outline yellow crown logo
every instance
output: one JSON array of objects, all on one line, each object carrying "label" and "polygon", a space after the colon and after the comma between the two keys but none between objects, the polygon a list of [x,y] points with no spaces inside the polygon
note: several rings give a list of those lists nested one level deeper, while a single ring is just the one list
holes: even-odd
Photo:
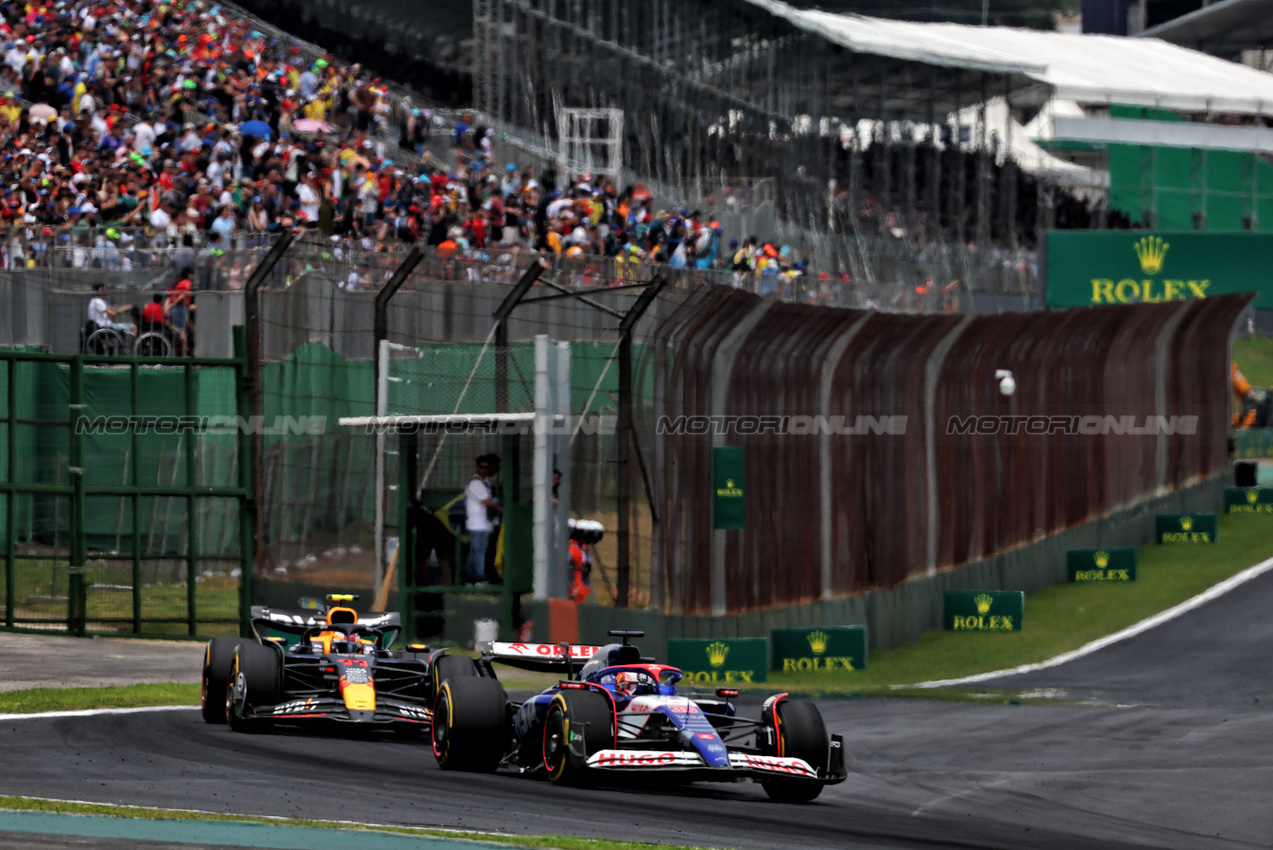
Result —
[{"label": "yellow crown logo", "polygon": [[989,595],[982,593],[973,598],[978,612],[981,616],[987,614],[991,607],[994,599]]},{"label": "yellow crown logo", "polygon": [[1187,531],[1191,530],[1193,523],[1193,518],[1189,516],[1182,516],[1180,519],[1180,525],[1183,531]]},{"label": "yellow crown logo", "polygon": [[1094,560],[1097,567],[1102,569],[1106,568],[1110,560],[1110,553],[1104,550],[1100,550],[1094,554]]},{"label": "yellow crown logo", "polygon": [[714,668],[722,666],[725,662],[729,649],[728,645],[722,642],[714,642],[706,647],[707,656],[710,666]]},{"label": "yellow crown logo", "polygon": [[816,631],[809,634],[807,637],[811,650],[815,655],[822,655],[826,650],[828,642],[828,635],[824,632],[820,631]]},{"label": "yellow crown logo", "polygon": [[1251,489],[1246,492],[1246,499],[1249,504],[1254,504],[1258,501],[1259,495],[1257,490]]},{"label": "yellow crown logo", "polygon": [[1152,275],[1156,274],[1161,270],[1166,254],[1170,246],[1160,237],[1143,237],[1133,245],[1144,273]]}]

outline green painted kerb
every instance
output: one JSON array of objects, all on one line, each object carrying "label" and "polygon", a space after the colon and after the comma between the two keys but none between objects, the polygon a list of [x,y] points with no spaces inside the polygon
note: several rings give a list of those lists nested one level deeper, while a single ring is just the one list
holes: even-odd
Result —
[{"label": "green painted kerb", "polygon": [[275,848],[279,850],[346,850],[356,847],[362,850],[507,850],[503,845],[420,836],[398,835],[361,830],[328,829],[251,823],[198,820],[155,820],[34,812],[0,811],[0,831],[104,839],[261,848]]},{"label": "green painted kerb", "polygon": [[1109,547],[1094,549],[1072,549],[1067,551],[1067,580],[1072,583],[1105,582],[1134,582],[1137,578],[1137,549],[1130,547]]},{"label": "green painted kerb", "polygon": [[1156,541],[1160,544],[1212,544],[1218,542],[1217,514],[1156,514]]},{"label": "green painted kerb", "polygon": [[867,637],[865,625],[810,628],[774,629],[771,634],[773,649],[772,670],[786,672],[845,671],[865,668],[867,664]]},{"label": "green painted kerb", "polygon": [[764,638],[736,638],[732,639],[668,639],[668,663],[681,669],[685,674],[686,680],[705,685],[726,685],[766,681],[768,666],[768,640]]},{"label": "green painted kerb", "polygon": [[944,596],[944,629],[953,631],[1000,632],[1019,631],[1023,628],[1024,593],[1019,591],[974,591],[945,591]]},{"label": "green painted kerb", "polygon": [[1224,500],[1225,512],[1231,514],[1273,513],[1273,488],[1260,487],[1252,488],[1229,487],[1224,489]]}]

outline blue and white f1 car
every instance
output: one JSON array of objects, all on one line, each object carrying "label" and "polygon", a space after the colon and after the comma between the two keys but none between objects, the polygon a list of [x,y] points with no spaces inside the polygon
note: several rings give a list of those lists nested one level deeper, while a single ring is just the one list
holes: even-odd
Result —
[{"label": "blue and white f1 car", "polygon": [[[561,784],[602,782],[606,775],[658,774],[663,781],[759,781],[772,800],[803,803],[815,799],[825,786],[846,780],[842,737],[828,734],[817,706],[779,693],[766,699],[756,720],[739,717],[733,700],[739,691],[722,687],[709,695],[684,694],[677,686],[684,676],[679,669],[644,658],[629,639],[644,636],[642,632],[610,631],[622,641],[604,646],[498,643],[474,663],[479,675],[445,679],[439,686],[433,708],[432,747],[441,768],[489,773],[507,767],[525,774],[540,773]],[[509,700],[493,669],[493,663],[564,674],[557,685],[519,704]]]}]

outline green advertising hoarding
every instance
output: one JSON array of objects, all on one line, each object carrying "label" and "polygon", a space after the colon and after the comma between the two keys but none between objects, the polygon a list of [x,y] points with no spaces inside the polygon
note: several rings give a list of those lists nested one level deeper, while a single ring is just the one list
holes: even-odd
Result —
[{"label": "green advertising hoarding", "polygon": [[944,629],[952,631],[972,631],[997,632],[1020,631],[1023,625],[1024,593],[1019,591],[945,591],[944,596]]},{"label": "green advertising hoarding", "polygon": [[732,685],[766,681],[768,666],[768,640],[764,638],[733,638],[729,639],[668,639],[668,663],[684,671],[686,681],[704,685]]},{"label": "green advertising hoarding", "polygon": [[1156,541],[1160,544],[1189,544],[1193,543],[1212,544],[1218,542],[1218,523],[1216,514],[1157,514],[1156,519]]},{"label": "green advertising hoarding", "polygon": [[1244,488],[1238,487],[1230,487],[1224,489],[1224,498],[1225,512],[1231,514],[1249,514],[1258,513],[1273,514],[1273,488],[1265,487]]},{"label": "green advertising hoarding", "polygon": [[745,448],[729,446],[712,448],[712,479],[713,529],[743,529],[745,514]]},{"label": "green advertising hoarding", "polygon": [[773,671],[796,672],[847,671],[866,668],[867,664],[867,638],[865,625],[805,628],[776,629],[772,631],[773,656],[772,667]]},{"label": "green advertising hoarding", "polygon": [[1075,549],[1067,551],[1067,580],[1072,583],[1105,582],[1134,582],[1137,578],[1137,549],[1129,547],[1109,547],[1098,549]]},{"label": "green advertising hoarding", "polygon": [[1244,429],[1234,432],[1235,447],[1233,456],[1235,460],[1248,459],[1273,458],[1273,429]]},{"label": "green advertising hoarding", "polygon": [[1267,260],[1273,253],[1273,234],[1181,231],[1049,231],[1047,235],[1046,270],[1046,302],[1049,309],[1118,304],[1180,301],[1220,294],[1258,292],[1254,306],[1259,309],[1273,309],[1273,286],[1268,286]]}]

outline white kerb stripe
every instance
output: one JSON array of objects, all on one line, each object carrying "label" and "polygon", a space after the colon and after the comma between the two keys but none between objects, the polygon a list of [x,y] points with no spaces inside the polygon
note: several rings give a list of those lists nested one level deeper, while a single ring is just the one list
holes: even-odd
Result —
[{"label": "white kerb stripe", "polygon": [[82,710],[0,714],[0,721],[81,717],[85,717],[101,715],[116,715],[164,711],[182,711],[197,710],[200,706],[154,706],[150,707],[111,708]]},{"label": "white kerb stripe", "polygon": [[1046,661],[959,678],[937,680],[905,685],[893,685],[893,689],[910,688],[933,688],[975,683],[997,678],[1032,672],[1057,666],[1086,656],[1119,642],[1143,633],[1179,617],[1266,573],[1273,568],[1273,557],[1239,573],[1215,585],[1203,592],[1179,604],[1115,633],[1095,640],[1075,650],[1058,655]]}]

